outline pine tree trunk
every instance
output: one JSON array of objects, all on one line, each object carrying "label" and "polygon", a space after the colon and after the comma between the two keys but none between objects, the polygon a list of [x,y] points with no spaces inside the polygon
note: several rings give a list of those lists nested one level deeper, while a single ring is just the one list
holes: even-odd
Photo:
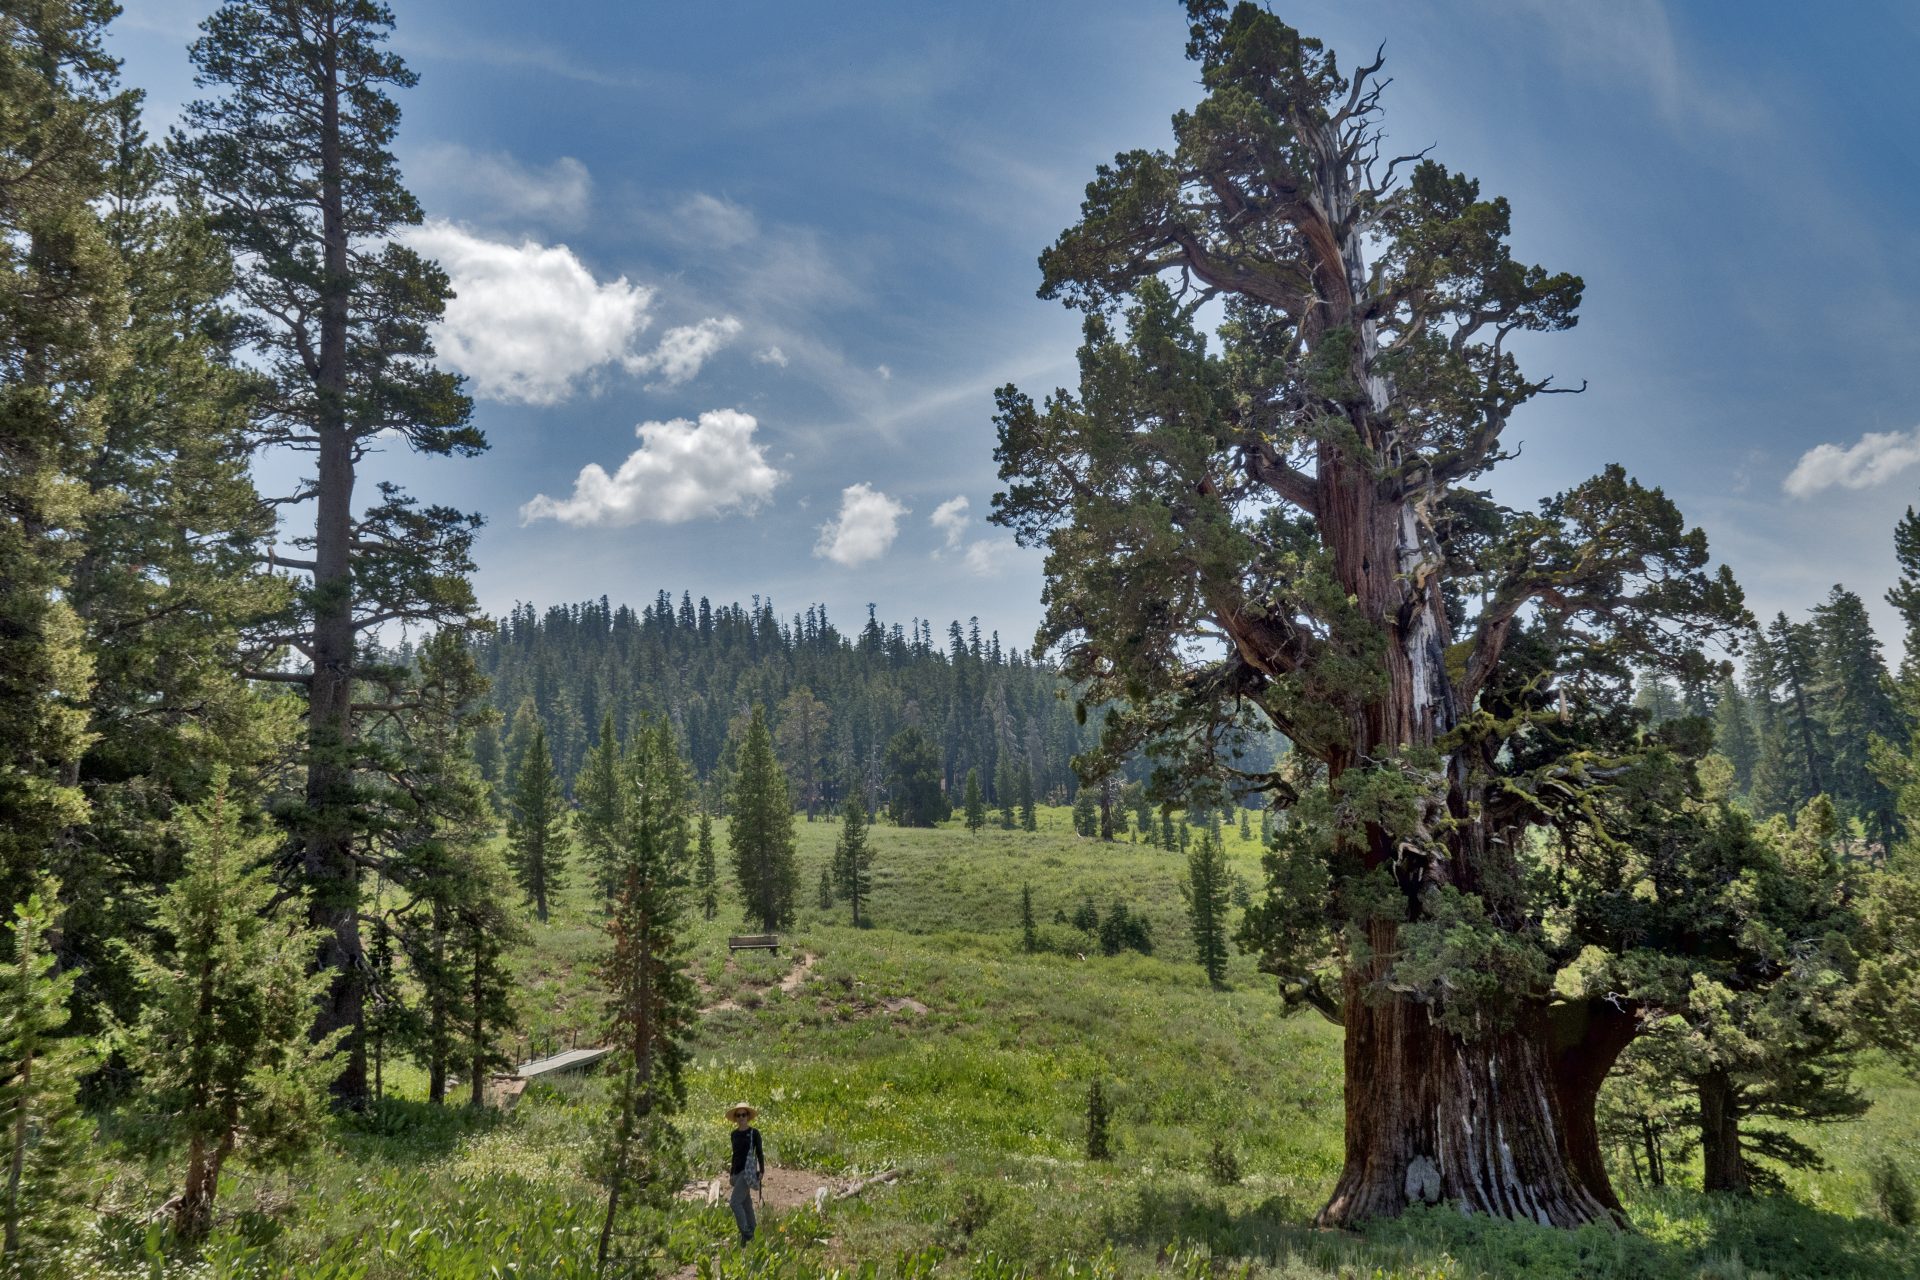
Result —
[{"label": "pine tree trunk", "polygon": [[1641,1123],[1643,1145],[1647,1161],[1649,1184],[1656,1188],[1664,1187],[1665,1183],[1663,1162],[1659,1148],[1654,1127],[1650,1119],[1643,1117]]},{"label": "pine tree trunk", "polygon": [[359,875],[353,852],[352,686],[355,662],[352,567],[353,443],[346,414],[348,313],[351,279],[343,196],[343,165],[336,51],[331,33],[322,54],[322,221],[324,270],[317,393],[319,448],[312,594],[313,645],[309,711],[305,876],[312,894],[311,921],[326,932],[318,962],[333,976],[316,1018],[316,1038],[345,1028],[345,1066],[332,1086],[336,1103],[363,1106],[368,1093],[364,1034],[364,953],[359,928]]},{"label": "pine tree trunk", "polygon": [[233,1137],[230,1129],[210,1151],[203,1136],[195,1134],[190,1142],[188,1167],[180,1197],[174,1208],[174,1231],[185,1240],[201,1240],[210,1232],[219,1178],[225,1159],[233,1148]]},{"label": "pine tree trunk", "polygon": [[430,1002],[427,1036],[430,1104],[444,1104],[448,1070],[448,1006],[451,996],[448,988],[445,956],[447,929],[445,905],[436,901],[432,910],[432,981],[428,988]]},{"label": "pine tree trunk", "polygon": [[1752,1192],[1750,1172],[1742,1151],[1738,1125],[1737,1091],[1730,1075],[1724,1071],[1713,1071],[1699,1078],[1697,1084],[1700,1107],[1704,1189],[1709,1192],[1723,1192],[1744,1195]]}]

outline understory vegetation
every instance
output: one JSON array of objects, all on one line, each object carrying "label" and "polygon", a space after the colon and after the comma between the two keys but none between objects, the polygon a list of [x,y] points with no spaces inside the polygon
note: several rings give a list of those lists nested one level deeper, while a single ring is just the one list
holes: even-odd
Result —
[{"label": "understory vegetation", "polygon": [[[1788,1173],[1786,1192],[1743,1199],[1700,1194],[1697,1170],[1673,1169],[1663,1191],[1638,1186],[1622,1151],[1613,1168],[1635,1230],[1553,1230],[1429,1209],[1346,1234],[1309,1225],[1340,1167],[1340,1032],[1318,1018],[1287,1015],[1270,979],[1236,951],[1222,989],[1212,989],[1189,939],[1179,890],[1187,859],[1146,845],[1075,837],[1068,808],[1040,808],[1037,832],[877,826],[869,928],[807,900],[781,954],[726,953],[726,935],[741,928],[738,894],[726,879],[720,916],[693,924],[691,967],[708,1007],[689,1046],[687,1111],[678,1121],[698,1180],[716,1175],[726,1152],[722,1108],[741,1097],[757,1102],[774,1164],[841,1176],[902,1167],[904,1179],[828,1209],[778,1211],[753,1251],[737,1252],[725,1208],[684,1200],[668,1217],[667,1262],[703,1276],[1110,1276],[1159,1274],[1435,1280],[1517,1276],[1750,1280],[1754,1277],[1902,1277],[1920,1271],[1920,1240],[1886,1218],[1875,1176],[1920,1180],[1920,1089],[1875,1059],[1856,1076],[1875,1103],[1866,1119],[1806,1133],[1831,1167]],[[404,1063],[387,1065],[385,1097],[367,1112],[333,1120],[321,1150],[295,1170],[233,1173],[199,1261],[171,1260],[145,1218],[166,1191],[166,1171],[121,1159],[91,1189],[104,1216],[70,1257],[74,1277],[558,1277],[595,1275],[593,1245],[604,1196],[583,1163],[607,1120],[607,1081],[589,1073],[537,1084],[508,1112],[426,1104],[424,1075]],[[567,889],[515,962],[515,999],[532,1041],[564,1044],[591,1026],[602,919],[591,892]],[[1161,943],[1152,955],[1103,956],[1081,931],[1053,920],[1087,896],[1144,914]],[[800,882],[810,884],[832,855],[839,823],[796,823]],[[1085,1095],[1101,1079],[1112,1117],[1110,1161],[1085,1159]],[[1257,876],[1259,844],[1224,827],[1229,872]],[[1031,884],[1042,950],[1021,952],[1020,887]],[[1236,1180],[1223,1185],[1215,1150],[1230,1152]],[[798,986],[781,986],[810,957]]]}]

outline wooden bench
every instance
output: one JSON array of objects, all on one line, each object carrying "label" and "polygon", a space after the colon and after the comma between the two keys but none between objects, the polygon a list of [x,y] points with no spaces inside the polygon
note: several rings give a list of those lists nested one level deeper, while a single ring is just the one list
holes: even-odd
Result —
[{"label": "wooden bench", "polygon": [[728,938],[729,953],[740,950],[764,949],[777,955],[778,939],[776,934],[762,934],[760,935],[735,935]]}]

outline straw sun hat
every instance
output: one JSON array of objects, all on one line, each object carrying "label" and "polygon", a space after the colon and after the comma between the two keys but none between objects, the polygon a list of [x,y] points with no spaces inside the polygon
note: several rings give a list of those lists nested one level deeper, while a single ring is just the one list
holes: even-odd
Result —
[{"label": "straw sun hat", "polygon": [[757,1116],[757,1109],[746,1102],[738,1102],[726,1110],[725,1117],[729,1120],[735,1120],[743,1111],[750,1121]]}]

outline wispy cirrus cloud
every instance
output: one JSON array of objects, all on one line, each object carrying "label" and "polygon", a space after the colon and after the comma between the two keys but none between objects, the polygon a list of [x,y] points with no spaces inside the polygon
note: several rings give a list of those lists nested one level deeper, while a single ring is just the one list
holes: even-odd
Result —
[{"label": "wispy cirrus cloud", "polygon": [[427,147],[409,166],[409,173],[419,187],[463,218],[485,221],[529,222],[548,228],[575,228],[584,220],[591,202],[594,182],[586,165],[575,157],[561,156],[544,165],[529,164],[509,153],[475,149],[455,143],[440,143]]},{"label": "wispy cirrus cloud", "polygon": [[1905,432],[1865,433],[1852,445],[1823,443],[1805,451],[1783,483],[1783,490],[1793,497],[1805,499],[1832,487],[1859,491],[1880,485],[1920,463],[1920,428]]}]

